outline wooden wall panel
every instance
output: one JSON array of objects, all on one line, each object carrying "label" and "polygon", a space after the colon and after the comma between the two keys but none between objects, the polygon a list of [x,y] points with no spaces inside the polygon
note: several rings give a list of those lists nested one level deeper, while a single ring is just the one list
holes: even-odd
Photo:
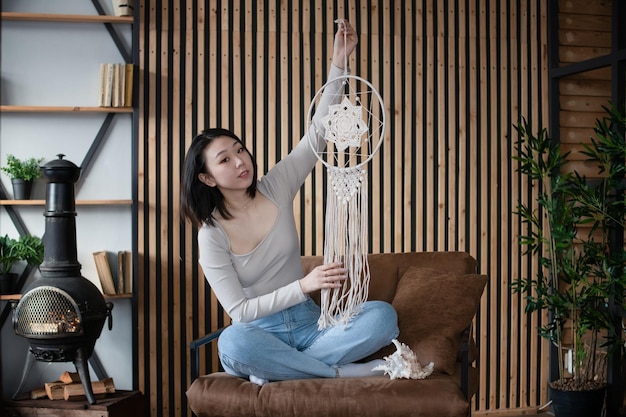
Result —
[{"label": "wooden wall panel", "polygon": [[[309,101],[326,80],[337,16],[346,16],[360,32],[360,42],[350,65],[353,73],[370,81],[381,92],[387,109],[387,132],[383,146],[370,165],[370,252],[437,251],[467,251],[478,259],[480,271],[490,277],[474,326],[479,349],[480,388],[472,406],[478,415],[500,409],[528,409],[546,403],[547,349],[535,330],[542,317],[525,314],[522,296],[512,294],[509,285],[521,275],[533,275],[537,265],[531,260],[522,259],[517,241],[521,226],[514,212],[519,201],[533,201],[533,190],[516,173],[513,157],[514,125],[523,115],[537,126],[547,125],[547,29],[545,1],[537,0],[372,0],[365,2],[271,0],[173,1],[141,0],[140,6],[139,241],[139,387],[148,397],[152,416],[189,416],[184,393],[190,383],[188,341],[221,327],[227,319],[198,269],[195,230],[179,220],[179,182],[183,156],[194,135],[207,126],[223,126],[239,134],[256,156],[261,173],[270,168],[298,142],[305,127]],[[326,177],[320,163],[306,181],[294,203],[303,254],[322,254]],[[214,350],[202,357],[202,370],[217,365]],[[569,107],[595,108],[594,102],[572,98]]]},{"label": "wooden wall panel", "polygon": [[[599,176],[598,169],[591,164],[583,162],[582,143],[590,144],[590,140],[594,133],[593,129],[597,119],[601,119],[605,114],[603,107],[609,106],[611,98],[611,67],[604,67],[567,76],[558,80],[560,92],[560,110],[559,117],[560,139],[572,153],[569,158],[573,160],[566,169],[574,170],[591,178]],[[611,53],[612,40],[611,25],[612,1],[608,0],[590,3],[583,0],[561,1],[559,3],[559,44],[560,66],[577,63]]]}]

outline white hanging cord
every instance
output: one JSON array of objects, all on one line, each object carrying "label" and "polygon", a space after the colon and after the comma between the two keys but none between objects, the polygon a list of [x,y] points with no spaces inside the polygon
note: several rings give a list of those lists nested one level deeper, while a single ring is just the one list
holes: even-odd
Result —
[{"label": "white hanging cord", "polygon": [[328,168],[329,183],[327,195],[327,204],[325,228],[324,263],[342,262],[347,271],[347,279],[339,289],[324,289],[321,293],[321,314],[317,324],[320,329],[337,325],[346,325],[355,315],[359,314],[362,304],[367,300],[370,278],[369,267],[367,259],[368,247],[368,229],[367,225],[368,211],[368,198],[367,171],[359,167],[354,168]]}]

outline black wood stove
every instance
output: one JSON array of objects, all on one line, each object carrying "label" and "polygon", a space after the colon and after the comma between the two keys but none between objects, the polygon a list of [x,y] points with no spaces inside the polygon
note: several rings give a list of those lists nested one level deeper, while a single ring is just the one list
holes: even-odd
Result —
[{"label": "black wood stove", "polygon": [[107,302],[98,288],[80,274],[81,266],[77,260],[76,221],[74,186],[80,175],[80,168],[71,162],[63,159],[64,155],[60,154],[57,160],[53,160],[42,167],[42,173],[47,182],[46,188],[45,233],[43,237],[44,249],[44,259],[40,267],[41,277],[35,280],[25,291],[19,302],[13,302],[13,321],[15,333],[28,339],[30,351],[36,360],[51,362],[73,362],[80,377],[89,403],[95,403],[87,361],[93,352],[95,344],[101,333],[105,320],[109,317],[109,330],[112,325],[111,316],[112,304]]}]

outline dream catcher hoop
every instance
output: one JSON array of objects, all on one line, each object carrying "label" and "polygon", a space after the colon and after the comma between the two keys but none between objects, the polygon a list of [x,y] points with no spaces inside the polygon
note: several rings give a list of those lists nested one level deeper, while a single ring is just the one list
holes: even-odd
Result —
[{"label": "dream catcher hoop", "polygon": [[[385,109],[381,96],[371,83],[360,77],[346,73],[330,80],[320,88],[312,100],[307,116],[308,132],[315,133],[308,136],[310,146],[327,170],[327,200],[325,218],[324,263],[342,262],[347,271],[347,277],[341,288],[321,290],[321,313],[318,323],[320,329],[349,322],[351,318],[359,313],[362,305],[367,300],[370,275],[368,261],[368,179],[366,167],[382,145],[385,128]],[[332,102],[327,115],[317,116],[314,122],[313,115],[323,96]],[[318,135],[327,142],[324,150],[318,146]],[[343,68],[348,68],[346,61]]]}]

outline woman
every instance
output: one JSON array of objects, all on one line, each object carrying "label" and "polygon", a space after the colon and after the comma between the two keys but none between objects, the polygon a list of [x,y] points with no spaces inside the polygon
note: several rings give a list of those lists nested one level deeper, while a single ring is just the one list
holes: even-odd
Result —
[{"label": "woman", "polygon": [[[293,215],[293,199],[318,159],[305,136],[290,154],[272,168],[261,180],[257,180],[257,167],[254,158],[235,134],[225,129],[208,129],[195,137],[185,158],[181,200],[183,216],[198,226],[199,262],[212,289],[234,323],[220,335],[218,342],[219,357],[224,368],[229,374],[247,378],[260,385],[269,381],[321,377],[350,377],[374,375],[372,368],[385,362],[355,363],[389,344],[398,335],[397,316],[390,304],[380,301],[367,301],[360,312],[348,325],[318,330],[319,308],[308,294],[321,289],[339,288],[346,277],[346,271],[339,262],[317,266],[308,275],[303,276],[298,236]],[[343,74],[343,66],[359,40],[348,22],[342,21],[335,36],[333,56],[329,80]],[[324,147],[323,128],[318,122],[328,111],[333,95],[325,93],[320,101],[310,134],[318,147]],[[324,90],[339,92],[342,83],[338,82]]]}]

